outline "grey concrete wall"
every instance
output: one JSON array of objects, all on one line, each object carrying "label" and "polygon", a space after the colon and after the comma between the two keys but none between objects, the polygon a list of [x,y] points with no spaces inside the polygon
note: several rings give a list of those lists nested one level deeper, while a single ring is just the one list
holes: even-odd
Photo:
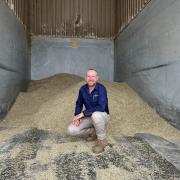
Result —
[{"label": "grey concrete wall", "polygon": [[84,77],[85,73],[88,68],[95,68],[99,72],[100,78],[112,81],[114,77],[113,78],[114,72],[114,42],[110,40],[105,40],[83,39],[77,39],[77,43],[78,47],[76,48],[72,48],[72,38],[62,38],[44,37],[40,37],[36,36],[32,38],[31,62],[31,76],[33,80],[41,79],[60,73],[67,73],[79,75]]},{"label": "grey concrete wall", "polygon": [[27,57],[27,52],[26,35],[22,25],[13,14],[9,8],[6,5],[3,0],[0,0],[0,118],[2,118],[10,108],[17,95],[20,90],[25,90],[27,86],[28,72],[28,64],[30,64]]},{"label": "grey concrete wall", "polygon": [[115,41],[115,81],[127,81],[131,87],[132,87],[148,102],[164,117],[177,127],[180,128],[180,19],[180,0],[152,0],[149,4],[129,26]]}]

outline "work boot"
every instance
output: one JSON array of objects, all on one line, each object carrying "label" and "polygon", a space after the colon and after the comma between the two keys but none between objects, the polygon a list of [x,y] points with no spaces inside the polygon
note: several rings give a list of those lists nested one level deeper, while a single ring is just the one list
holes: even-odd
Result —
[{"label": "work boot", "polygon": [[106,139],[102,140],[97,140],[95,147],[94,145],[92,149],[94,153],[98,154],[99,153],[103,152],[105,148],[108,144],[107,140]]},{"label": "work boot", "polygon": [[91,142],[89,141],[93,141],[97,139],[96,131],[95,128],[91,128],[91,131],[89,135],[86,139],[86,141]]}]

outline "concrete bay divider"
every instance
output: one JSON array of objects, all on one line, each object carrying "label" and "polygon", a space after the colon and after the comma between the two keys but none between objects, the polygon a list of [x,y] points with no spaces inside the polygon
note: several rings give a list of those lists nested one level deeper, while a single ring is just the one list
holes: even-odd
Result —
[{"label": "concrete bay divider", "polygon": [[28,49],[26,37],[26,34],[23,26],[13,13],[7,6],[3,0],[0,0],[0,118],[4,117],[7,112],[16,98],[20,90],[26,90],[27,86],[27,80],[28,80],[30,76],[29,72],[30,68],[30,61],[28,57]]},{"label": "concrete bay divider", "polygon": [[160,113],[160,115],[170,121],[176,127],[180,128],[180,49],[180,20],[179,22],[180,14],[179,8],[180,6],[180,1],[172,0],[152,0],[147,6],[115,41],[115,81],[125,81],[147,101],[153,107]]}]

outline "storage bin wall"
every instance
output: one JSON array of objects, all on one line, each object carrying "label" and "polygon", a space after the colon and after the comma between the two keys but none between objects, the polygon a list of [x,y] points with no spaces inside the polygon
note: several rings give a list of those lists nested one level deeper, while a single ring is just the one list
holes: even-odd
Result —
[{"label": "storage bin wall", "polygon": [[132,87],[148,102],[160,113],[160,115],[169,120],[174,125],[180,129],[180,54],[180,34],[179,36],[180,28],[180,13],[179,9],[180,5],[180,1],[172,0],[152,0],[148,5],[128,27],[119,36],[115,41],[115,80],[120,82],[125,81]]},{"label": "storage bin wall", "polygon": [[4,1],[0,0],[0,118],[2,118],[10,108],[12,104],[21,90],[25,91],[27,88],[28,80],[30,77],[30,60],[28,57],[28,50],[26,37],[26,33],[23,26],[13,13],[7,6]]}]

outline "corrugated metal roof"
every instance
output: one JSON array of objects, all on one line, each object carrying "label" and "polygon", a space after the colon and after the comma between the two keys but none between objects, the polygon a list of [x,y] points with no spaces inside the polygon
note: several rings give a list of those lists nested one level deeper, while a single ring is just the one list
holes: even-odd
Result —
[{"label": "corrugated metal roof", "polygon": [[16,15],[30,32],[31,34],[38,35],[48,35],[66,37],[76,37],[99,38],[113,38],[117,33],[122,31],[130,22],[145,6],[150,0],[5,0],[8,4],[10,8],[14,11]]},{"label": "corrugated metal roof", "polygon": [[117,5],[116,22],[116,34],[117,34],[123,31],[124,29],[138,14],[151,0],[117,0]]}]

